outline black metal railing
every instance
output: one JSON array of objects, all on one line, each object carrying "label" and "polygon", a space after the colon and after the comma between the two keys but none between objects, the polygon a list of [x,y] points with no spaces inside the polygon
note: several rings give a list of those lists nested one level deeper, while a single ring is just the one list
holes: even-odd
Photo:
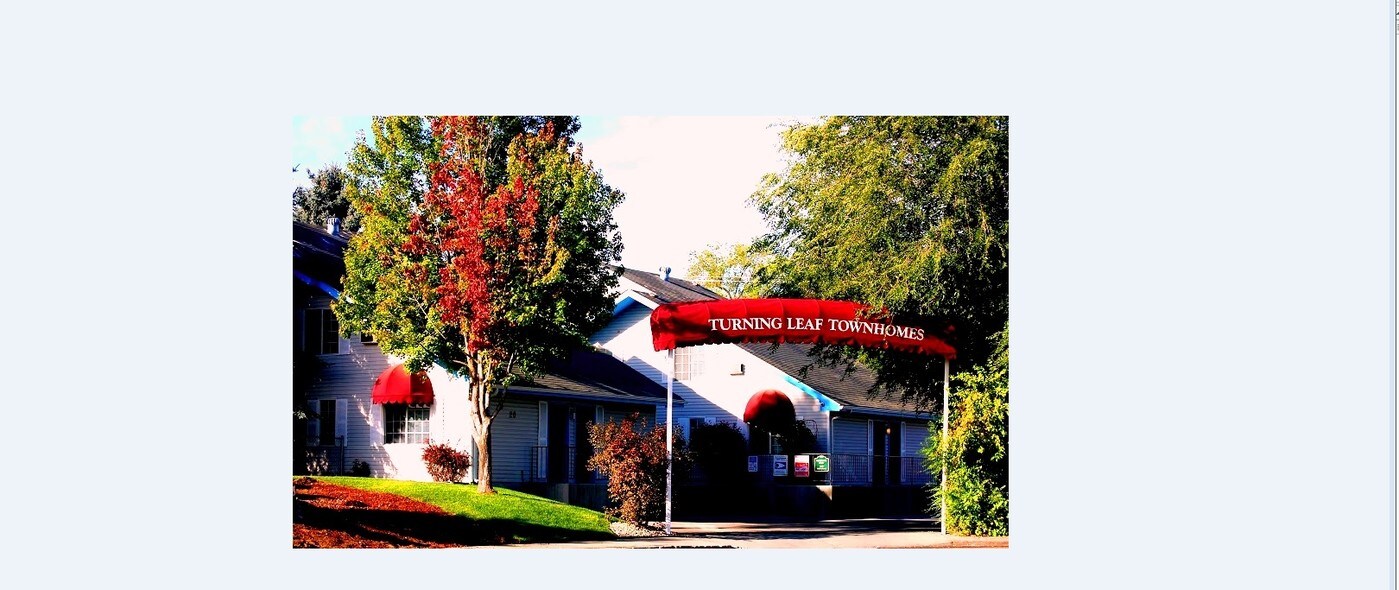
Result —
[{"label": "black metal railing", "polygon": [[[533,482],[558,483],[579,483],[579,471],[577,461],[578,448],[574,446],[562,447],[532,446],[530,456],[530,469],[525,475],[525,480]],[[558,464],[550,464],[551,453],[562,453],[562,470],[558,469]],[[583,471],[584,478],[591,479],[593,472],[589,471]]]},{"label": "black metal railing", "polygon": [[830,455],[831,483],[837,485],[867,485],[872,482],[872,467],[873,455],[834,453]]},{"label": "black metal railing", "polygon": [[931,483],[934,479],[931,473],[928,472],[924,463],[924,457],[920,456],[905,456],[903,457],[890,457],[890,461],[897,460],[899,464],[900,481],[898,483],[909,485],[921,485]]}]

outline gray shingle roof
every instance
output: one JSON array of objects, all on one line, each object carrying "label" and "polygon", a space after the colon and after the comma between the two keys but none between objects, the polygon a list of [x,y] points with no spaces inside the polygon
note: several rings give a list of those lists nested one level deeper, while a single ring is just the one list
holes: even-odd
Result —
[{"label": "gray shingle roof", "polygon": [[665,303],[712,300],[721,298],[719,294],[694,283],[677,278],[663,279],[658,275],[624,267],[622,276],[634,282],[653,293],[660,300]]},{"label": "gray shingle roof", "polygon": [[[649,403],[665,400],[666,388],[652,381],[606,352],[580,349],[566,359],[549,363],[545,371],[523,386],[589,395],[593,397]],[[683,404],[683,399],[676,394],[676,402]]]},{"label": "gray shingle roof", "polygon": [[899,400],[900,393],[881,389],[873,398],[870,393],[876,381],[874,373],[865,367],[858,365],[848,372],[843,365],[831,366],[819,363],[816,358],[809,355],[813,345],[788,343],[775,346],[765,343],[743,343],[738,346],[823,394],[833,399],[850,410],[857,412],[861,409],[906,413],[917,412],[925,413],[933,408],[920,408],[913,404],[905,404]]}]

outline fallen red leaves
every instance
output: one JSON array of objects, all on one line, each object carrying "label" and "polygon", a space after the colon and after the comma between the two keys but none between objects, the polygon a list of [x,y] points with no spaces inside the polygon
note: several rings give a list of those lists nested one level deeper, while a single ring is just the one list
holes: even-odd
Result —
[{"label": "fallen red leaves", "polygon": [[312,548],[337,548],[450,547],[468,544],[462,533],[467,533],[465,519],[451,515],[433,505],[388,493],[375,492],[326,483],[307,477],[294,480],[293,547]]}]

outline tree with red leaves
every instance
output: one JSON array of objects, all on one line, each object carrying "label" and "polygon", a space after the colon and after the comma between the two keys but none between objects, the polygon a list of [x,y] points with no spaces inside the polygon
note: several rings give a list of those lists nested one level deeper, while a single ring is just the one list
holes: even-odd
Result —
[{"label": "tree with red leaves", "polygon": [[348,193],[363,221],[347,252],[344,295],[335,306],[343,331],[372,334],[385,352],[404,357],[411,372],[434,363],[467,380],[474,439],[479,453],[479,491],[491,494],[490,429],[507,387],[538,373],[544,363],[586,343],[586,336],[602,326],[610,315],[621,245],[611,213],[624,196],[606,184],[571,139],[579,124],[573,117],[446,117],[387,117],[374,119],[374,145],[358,141],[348,167],[353,181]]}]

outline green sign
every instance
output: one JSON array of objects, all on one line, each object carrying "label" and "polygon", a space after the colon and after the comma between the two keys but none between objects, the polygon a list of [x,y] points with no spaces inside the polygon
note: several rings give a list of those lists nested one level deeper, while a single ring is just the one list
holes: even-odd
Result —
[{"label": "green sign", "polygon": [[813,468],[815,472],[822,473],[830,471],[829,457],[825,455],[816,455],[813,460]]}]

